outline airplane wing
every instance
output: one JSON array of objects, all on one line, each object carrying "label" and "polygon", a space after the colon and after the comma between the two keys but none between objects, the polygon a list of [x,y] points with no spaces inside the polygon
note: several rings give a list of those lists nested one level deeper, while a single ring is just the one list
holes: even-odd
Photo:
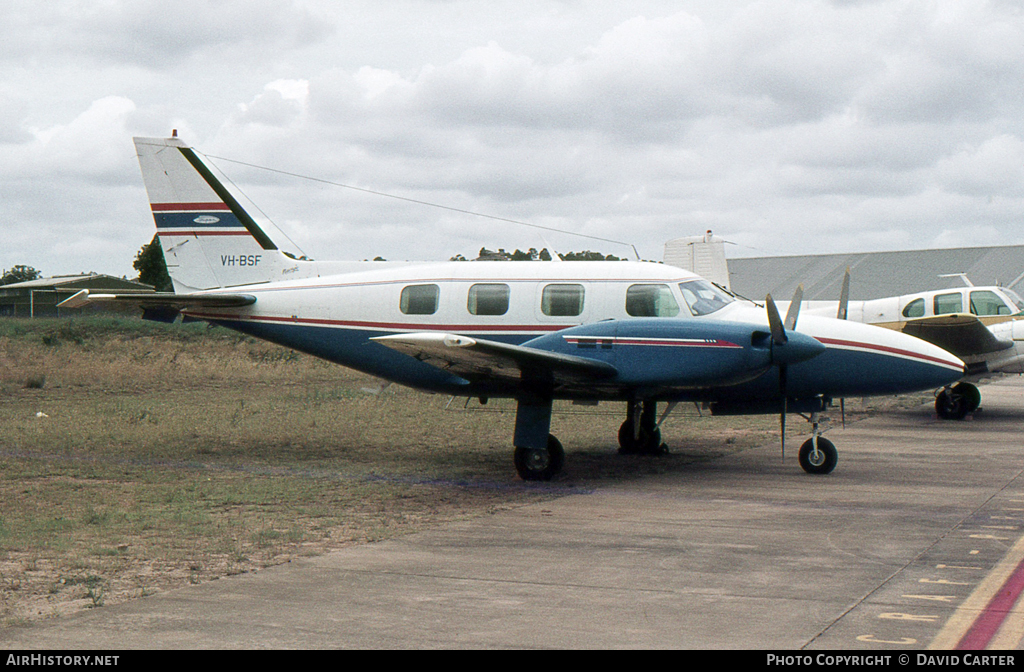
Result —
[{"label": "airplane wing", "polygon": [[602,361],[447,333],[431,332],[417,332],[377,337],[370,339],[380,344],[409,355],[419,360],[469,380],[498,379],[514,382],[533,382],[560,385],[591,383],[613,377],[618,373],[615,367]]},{"label": "airplane wing", "polygon": [[182,309],[201,307],[212,308],[238,307],[255,304],[256,297],[249,294],[182,294],[157,292],[153,293],[94,293],[84,288],[58,304],[57,308],[78,308],[96,302],[105,302],[126,303],[142,307],[146,313],[156,316],[163,316],[171,319]]},{"label": "airplane wing", "polygon": [[905,333],[934,344],[959,357],[978,355],[999,351],[1012,347],[1012,341],[999,339],[973,314],[956,313],[910,320],[904,323],[901,330]]}]

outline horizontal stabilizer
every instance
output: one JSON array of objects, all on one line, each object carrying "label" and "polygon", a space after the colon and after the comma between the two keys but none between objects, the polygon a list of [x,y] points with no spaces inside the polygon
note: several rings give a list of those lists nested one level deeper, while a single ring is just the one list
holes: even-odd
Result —
[{"label": "horizontal stabilizer", "polygon": [[540,382],[552,384],[573,384],[611,378],[617,375],[617,369],[612,365],[596,360],[526,347],[446,333],[432,332],[418,332],[371,338],[377,343],[409,355],[421,361],[467,379],[496,378],[526,382]]},{"label": "horizontal stabilizer", "polygon": [[97,302],[112,302],[138,305],[145,308],[158,307],[170,308],[178,310],[197,307],[218,308],[240,307],[255,304],[256,297],[249,294],[194,294],[156,293],[92,293],[87,289],[83,289],[58,304],[57,308],[77,308]]}]

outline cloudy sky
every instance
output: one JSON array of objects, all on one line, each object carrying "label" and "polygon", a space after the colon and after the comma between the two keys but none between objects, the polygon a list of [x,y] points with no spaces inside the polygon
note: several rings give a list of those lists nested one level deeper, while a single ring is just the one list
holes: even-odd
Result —
[{"label": "cloudy sky", "polygon": [[[445,259],[458,253],[473,257],[481,246],[632,253],[626,246],[487,219],[330,185],[337,183],[635,245],[643,258],[661,260],[665,240],[715,230],[734,257],[1024,243],[1024,13],[1016,0],[837,0],[613,0],[176,0],[6,0],[0,14],[0,270],[26,263],[49,275],[87,271],[134,276],[131,262],[154,232],[131,136],[167,136],[172,128],[223,171],[303,252],[320,259]],[[315,181],[250,168],[237,161],[319,179]]]}]

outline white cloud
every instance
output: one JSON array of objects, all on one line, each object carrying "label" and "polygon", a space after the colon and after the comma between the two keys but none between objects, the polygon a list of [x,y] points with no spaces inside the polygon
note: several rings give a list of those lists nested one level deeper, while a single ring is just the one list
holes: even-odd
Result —
[{"label": "white cloud", "polygon": [[[1020,243],[1024,179],[1024,19],[1012,4],[958,1],[827,2],[823,0],[571,2],[535,0],[495,4],[398,0],[390,3],[245,0],[163,2],[7,3],[0,10],[5,69],[0,77],[0,191],[13,240],[34,240],[12,231],[44,231],[72,219],[62,236],[80,235],[88,223],[88,244],[44,247],[45,271],[90,269],[129,274],[137,239],[147,241],[152,231],[129,136],[165,134],[172,128],[203,152],[355,186],[636,243],[647,258],[657,258],[666,239],[709,229],[763,253],[806,253],[948,244],[961,229],[986,242]],[[216,161],[310,253],[319,258],[443,258],[489,246],[543,246],[538,232]],[[543,234],[561,248],[612,248],[586,239]],[[0,268],[23,262],[27,247],[0,245]]]}]

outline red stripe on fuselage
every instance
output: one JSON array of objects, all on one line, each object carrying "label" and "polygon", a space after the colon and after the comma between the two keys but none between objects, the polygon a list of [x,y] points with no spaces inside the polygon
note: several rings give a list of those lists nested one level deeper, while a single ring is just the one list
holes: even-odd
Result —
[{"label": "red stripe on fuselage", "polygon": [[922,360],[942,365],[951,368],[958,369],[963,368],[953,362],[924,354],[883,345],[826,338],[820,337],[816,337],[818,341],[826,345],[833,345],[839,347],[854,348],[872,350],[909,358]]},{"label": "red stripe on fuselage", "polygon": [[236,315],[199,313],[188,311],[189,316],[200,319],[253,321],[338,327],[346,327],[369,330],[374,329],[393,331],[411,330],[428,331],[488,332],[505,331],[510,333],[527,332],[542,332],[557,331],[578,325],[450,325],[397,323],[358,321],[348,321],[325,319],[271,316],[244,316]]},{"label": "red stripe on fuselage", "polygon": [[153,212],[192,212],[215,211],[221,211],[230,212],[230,208],[224,202],[217,202],[213,203],[154,203],[150,205]]},{"label": "red stripe on fuselage", "polygon": [[235,230],[229,231],[215,231],[193,230],[168,230],[158,228],[157,235],[165,237],[182,236],[250,236],[253,235],[246,230],[239,231]]},{"label": "red stripe on fuselage", "polygon": [[643,346],[679,347],[711,347],[738,348],[743,347],[724,340],[682,339],[632,338],[589,336],[587,337],[565,337],[566,342],[572,344],[626,345]]}]

